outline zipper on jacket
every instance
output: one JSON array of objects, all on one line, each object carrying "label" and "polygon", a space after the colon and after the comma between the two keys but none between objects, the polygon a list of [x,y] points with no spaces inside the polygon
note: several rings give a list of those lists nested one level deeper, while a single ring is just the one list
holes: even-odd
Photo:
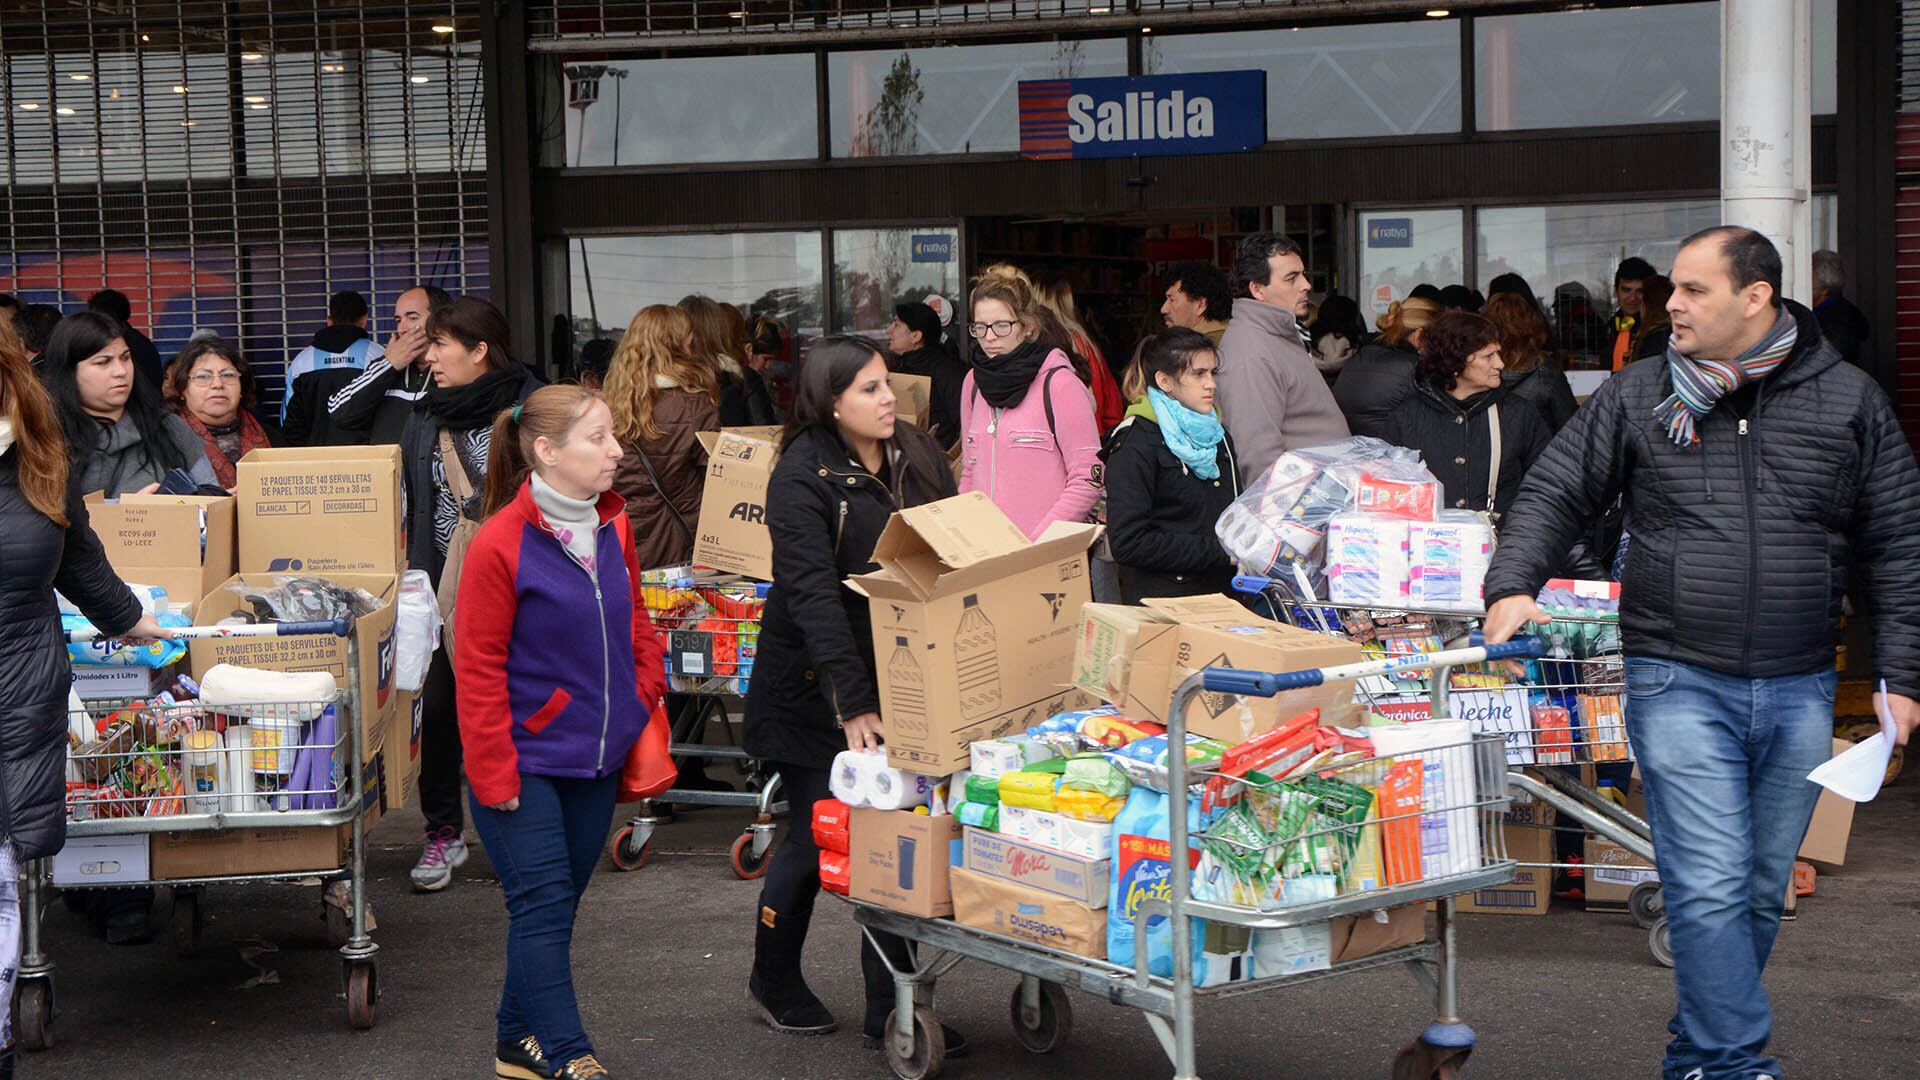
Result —
[{"label": "zipper on jacket", "polygon": [[987,429],[989,458],[986,492],[991,500],[998,502],[996,489],[997,475],[997,426],[1002,417],[1002,409],[995,407]]},{"label": "zipper on jacket", "polygon": [[[593,587],[596,604],[596,617],[602,640],[602,725],[597,745],[595,777],[600,776],[605,766],[605,749],[607,733],[610,727],[610,640],[605,621],[604,596],[599,580],[598,570],[589,570],[554,532],[543,516],[539,520],[540,528],[559,543],[571,562],[587,574]],[[600,531],[608,526],[603,521],[595,530],[596,550]]]},{"label": "zipper on jacket", "polygon": [[833,552],[836,559],[840,551],[844,530],[849,511],[849,504],[843,497],[838,500],[838,518],[835,530]]},{"label": "zipper on jacket", "polygon": [[1749,606],[1745,620],[1743,659],[1751,665],[1754,645],[1754,606],[1759,595],[1758,566],[1757,524],[1751,475],[1752,470],[1749,453],[1750,439],[1750,427],[1748,418],[1741,417],[1738,422],[1738,441],[1737,446],[1742,484],[1742,500],[1746,524],[1748,553],[1747,564],[1747,594]]}]

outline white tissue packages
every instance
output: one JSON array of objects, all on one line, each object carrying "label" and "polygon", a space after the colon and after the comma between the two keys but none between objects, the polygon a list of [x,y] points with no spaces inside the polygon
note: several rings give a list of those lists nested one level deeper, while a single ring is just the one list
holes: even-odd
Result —
[{"label": "white tissue packages", "polygon": [[1345,605],[1437,611],[1478,612],[1482,607],[1482,587],[1493,549],[1492,531],[1476,514],[1460,511],[1443,511],[1431,523],[1358,513],[1337,515],[1328,526],[1326,571],[1331,602]]},{"label": "white tissue packages", "polygon": [[830,777],[830,793],[849,807],[867,807],[883,810],[901,810],[927,804],[937,784],[936,779],[890,767],[885,750],[870,751],[843,751],[835,757]]},{"label": "white tissue packages", "polygon": [[1408,560],[1409,522],[1403,519],[1366,514],[1344,514],[1333,517],[1328,528],[1326,570],[1331,602],[1343,605],[1399,608],[1408,606],[1409,564]]},{"label": "white tissue packages", "polygon": [[1436,521],[1410,523],[1408,531],[1408,553],[1411,566],[1409,597],[1412,607],[1424,610],[1454,610],[1472,612],[1483,610],[1483,584],[1493,550],[1493,532],[1477,515],[1462,511],[1443,512]]}]

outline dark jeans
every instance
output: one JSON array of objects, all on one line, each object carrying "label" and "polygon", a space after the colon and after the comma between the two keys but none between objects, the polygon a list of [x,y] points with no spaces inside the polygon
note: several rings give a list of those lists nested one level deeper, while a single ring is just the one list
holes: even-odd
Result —
[{"label": "dark jeans", "polygon": [[513,1042],[533,1033],[556,1066],[593,1051],[579,1016],[570,963],[570,945],[576,911],[597,863],[612,817],[619,780],[618,773],[595,781],[522,775],[519,809],[507,813],[473,803],[474,824],[504,891],[509,918],[506,979],[497,1016],[499,1041]]},{"label": "dark jeans", "polygon": [[[761,893],[762,919],[770,911],[777,925],[794,934],[794,956],[796,961],[820,890],[819,851],[811,829],[814,803],[831,798],[828,770],[783,763],[776,765],[791,809],[785,839],[772,855]],[[865,981],[868,1025],[869,1029],[883,1022],[894,1001],[894,980],[863,933],[861,947],[861,963]],[[908,942],[891,934],[875,933],[898,967],[911,964],[912,953]]]},{"label": "dark jeans", "polygon": [[418,783],[422,811],[429,832],[449,826],[460,832],[464,824],[461,796],[462,750],[458,726],[454,674],[444,645],[434,653],[422,690],[421,768]]}]

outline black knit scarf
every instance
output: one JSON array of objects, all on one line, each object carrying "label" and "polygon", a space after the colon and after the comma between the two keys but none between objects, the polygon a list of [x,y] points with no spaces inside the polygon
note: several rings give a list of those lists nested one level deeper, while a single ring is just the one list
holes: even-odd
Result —
[{"label": "black knit scarf", "polygon": [[1034,383],[1039,371],[1054,347],[1038,340],[1030,339],[1010,352],[996,358],[979,351],[974,354],[975,384],[989,405],[995,408],[1006,409],[1018,407]]},{"label": "black knit scarf", "polygon": [[486,373],[472,383],[457,387],[430,386],[423,399],[425,409],[444,426],[455,431],[467,431],[490,426],[500,411],[513,406],[519,399],[521,388],[527,376],[526,370],[518,361],[510,361],[507,367]]}]

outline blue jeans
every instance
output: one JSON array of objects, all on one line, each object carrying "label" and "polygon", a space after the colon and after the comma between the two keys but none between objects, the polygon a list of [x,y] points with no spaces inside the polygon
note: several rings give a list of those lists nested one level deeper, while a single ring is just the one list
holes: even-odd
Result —
[{"label": "blue jeans", "polygon": [[1663,1067],[1665,1080],[1678,1080],[1695,1068],[1708,1080],[1752,1080],[1756,1075],[1780,1076],[1780,1064],[1765,1053],[1773,1018],[1761,977],[1775,938],[1797,850],[1808,827],[1819,790],[1806,775],[1831,755],[1836,676],[1832,668],[1817,674],[1756,679],[1729,676],[1666,660],[1628,657],[1625,662],[1628,734],[1643,777],[1674,956],[1678,1003]]},{"label": "blue jeans", "polygon": [[494,810],[472,801],[473,822],[505,893],[509,919],[506,977],[497,1017],[499,1042],[516,1042],[528,1034],[534,1034],[556,1066],[593,1052],[579,1016],[570,963],[570,943],[577,907],[596,866],[613,815],[619,779],[618,773],[598,780],[562,779],[521,774],[520,808],[510,812]]}]

